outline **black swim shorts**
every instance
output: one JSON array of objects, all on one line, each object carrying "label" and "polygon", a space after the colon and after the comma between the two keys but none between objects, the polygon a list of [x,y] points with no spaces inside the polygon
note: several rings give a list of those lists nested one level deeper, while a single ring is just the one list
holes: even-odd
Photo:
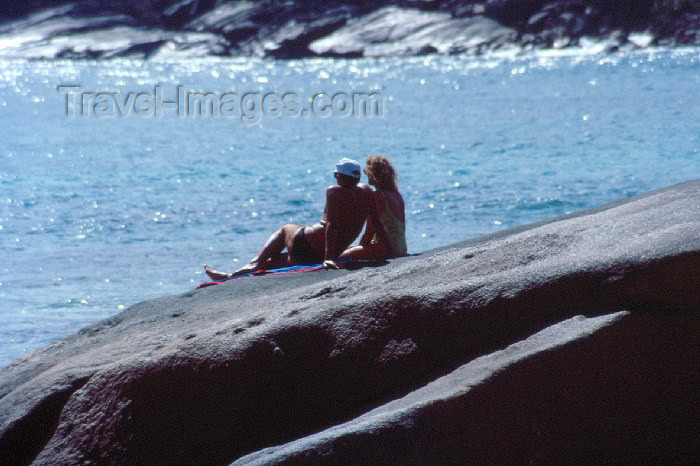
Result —
[{"label": "black swim shorts", "polygon": [[303,226],[295,235],[292,245],[292,249],[290,256],[294,264],[315,264],[323,262],[323,255],[318,253],[315,249],[313,249],[307,240],[304,232],[305,228]]}]

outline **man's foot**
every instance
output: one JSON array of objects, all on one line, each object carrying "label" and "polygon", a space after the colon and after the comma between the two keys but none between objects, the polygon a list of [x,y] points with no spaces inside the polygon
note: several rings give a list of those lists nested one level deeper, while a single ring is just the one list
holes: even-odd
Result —
[{"label": "man's foot", "polygon": [[232,274],[219,272],[213,269],[209,266],[205,264],[204,267],[205,272],[209,277],[210,279],[215,280],[222,280],[227,278],[231,278]]}]

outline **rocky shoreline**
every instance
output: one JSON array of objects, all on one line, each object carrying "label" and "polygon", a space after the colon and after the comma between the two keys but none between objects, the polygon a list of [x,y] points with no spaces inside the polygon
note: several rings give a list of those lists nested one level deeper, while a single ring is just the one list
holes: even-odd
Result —
[{"label": "rocky shoreline", "polygon": [[700,459],[700,406],[697,402],[700,350],[700,179],[597,208],[456,244],[379,267],[250,278],[141,303],[0,369],[0,464],[319,464],[497,463],[556,462],[689,463]]},{"label": "rocky shoreline", "polygon": [[598,53],[658,46],[700,45],[700,3],[681,0],[610,1],[598,0],[413,0],[375,1],[321,0],[299,1],[257,0],[226,2],[219,0],[153,0],[136,2],[132,0],[28,1],[1,0],[0,7],[0,57],[39,59],[66,58],[170,58],[220,56],[251,56],[289,59],[311,57],[376,57],[436,54],[449,55],[478,55],[498,50],[528,51],[546,48],[586,47]]}]

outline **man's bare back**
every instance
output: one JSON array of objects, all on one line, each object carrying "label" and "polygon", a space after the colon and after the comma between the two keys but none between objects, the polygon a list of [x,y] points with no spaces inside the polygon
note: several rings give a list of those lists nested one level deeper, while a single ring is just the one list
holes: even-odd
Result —
[{"label": "man's bare back", "polygon": [[318,223],[305,228],[306,239],[311,247],[318,252],[323,254],[325,260],[335,260],[359,235],[365,223],[368,219],[376,221],[378,215],[373,198],[373,192],[370,187],[364,184],[359,184],[348,186],[330,186],[326,192],[326,204],[322,220]]}]

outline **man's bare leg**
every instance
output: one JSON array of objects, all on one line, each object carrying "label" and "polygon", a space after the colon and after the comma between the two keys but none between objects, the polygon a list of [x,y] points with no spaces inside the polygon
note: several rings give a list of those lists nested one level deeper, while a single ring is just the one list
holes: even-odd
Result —
[{"label": "man's bare leg", "polygon": [[231,276],[234,276],[274,267],[287,265],[289,263],[288,254],[282,254],[282,250],[286,248],[290,249],[294,236],[303,225],[297,224],[287,224],[275,232],[270,236],[257,256],[252,259],[247,265],[235,271]]},{"label": "man's bare leg", "polygon": [[377,245],[371,244],[366,246],[352,246],[347,249],[340,255],[339,259],[362,260],[383,260],[389,258],[389,256],[382,245]]},{"label": "man's bare leg", "polygon": [[289,254],[281,252],[286,248],[290,249],[295,235],[303,225],[297,224],[287,224],[275,232],[270,236],[257,256],[252,259],[249,263],[230,274],[216,271],[205,265],[205,271],[210,278],[214,280],[219,280],[234,277],[252,272],[274,268],[283,267],[290,264]]}]

